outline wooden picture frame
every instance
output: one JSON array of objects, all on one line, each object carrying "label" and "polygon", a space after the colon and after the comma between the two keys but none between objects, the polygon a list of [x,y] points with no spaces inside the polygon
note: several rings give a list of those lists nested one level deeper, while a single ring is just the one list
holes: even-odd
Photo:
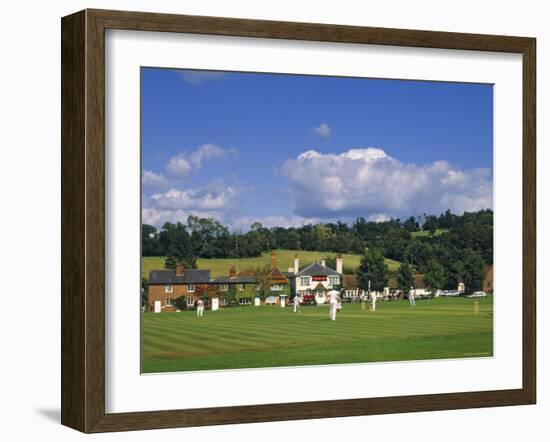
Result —
[{"label": "wooden picture frame", "polygon": [[[62,405],[61,416],[62,424],[84,432],[100,432],[301,419],[530,404],[536,401],[536,124],[535,67],[536,41],[532,38],[302,23],[98,10],[85,10],[62,18]],[[522,54],[523,66],[523,224],[523,386],[518,389],[323,401],[109,414],[105,412],[105,159],[105,29],[136,30],[330,42],[501,52]]]}]

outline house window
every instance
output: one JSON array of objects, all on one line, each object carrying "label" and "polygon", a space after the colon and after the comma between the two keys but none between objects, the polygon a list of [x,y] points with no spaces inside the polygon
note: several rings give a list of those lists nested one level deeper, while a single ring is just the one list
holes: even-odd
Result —
[{"label": "house window", "polygon": [[194,298],[192,297],[187,297],[186,302],[187,302],[187,306],[193,306],[194,304]]},{"label": "house window", "polygon": [[271,290],[274,291],[282,291],[283,289],[282,285],[278,284],[273,284],[275,285],[271,285]]},{"label": "house window", "polygon": [[222,306],[226,306],[228,303],[228,302],[227,298],[221,298],[221,304]]},{"label": "house window", "polygon": [[334,285],[338,285],[339,283],[339,277],[337,276],[329,276],[329,284]]},{"label": "house window", "polygon": [[268,304],[275,304],[277,302],[277,298],[274,296],[268,296],[267,298],[266,296],[265,303]]},{"label": "house window", "polygon": [[195,287],[194,284],[188,284],[187,288],[188,292],[193,292],[195,291]]},{"label": "house window", "polygon": [[173,298],[166,298],[166,305],[168,306],[172,306],[173,304]]},{"label": "house window", "polygon": [[308,277],[300,277],[300,285],[305,286],[309,285],[310,283],[310,278]]},{"label": "house window", "polygon": [[171,285],[165,285],[165,293],[172,293],[173,291],[173,286]]},{"label": "house window", "polygon": [[240,285],[239,283],[239,289],[240,291],[244,291],[245,289],[245,284],[241,283]]},{"label": "house window", "polygon": [[224,292],[228,291],[228,285],[226,284],[222,284],[221,287],[221,291]]},{"label": "house window", "polygon": [[249,298],[240,298],[239,300],[239,304],[242,305],[250,305],[251,303],[251,299]]}]

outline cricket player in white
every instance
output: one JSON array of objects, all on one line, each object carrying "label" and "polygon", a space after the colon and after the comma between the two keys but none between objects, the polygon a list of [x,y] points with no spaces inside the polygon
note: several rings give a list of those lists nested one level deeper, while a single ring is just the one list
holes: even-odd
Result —
[{"label": "cricket player in white", "polygon": [[413,287],[411,285],[409,292],[409,301],[411,306],[414,307],[415,307],[415,291]]},{"label": "cricket player in white", "polygon": [[330,307],[329,316],[331,320],[335,320],[336,318],[336,314],[338,307],[340,301],[339,292],[335,290],[330,290],[327,294],[329,298],[329,303]]},{"label": "cricket player in white", "polygon": [[299,297],[297,294],[294,298],[293,304],[294,306],[294,312],[295,314],[298,310],[299,312],[299,306],[300,302]]},{"label": "cricket player in white", "polygon": [[372,311],[373,313],[376,309],[376,305],[377,297],[376,292],[373,292],[369,295],[371,296],[371,301]]},{"label": "cricket player in white", "polygon": [[197,302],[197,316],[198,316],[202,317],[204,312],[204,304],[202,300],[200,298]]}]

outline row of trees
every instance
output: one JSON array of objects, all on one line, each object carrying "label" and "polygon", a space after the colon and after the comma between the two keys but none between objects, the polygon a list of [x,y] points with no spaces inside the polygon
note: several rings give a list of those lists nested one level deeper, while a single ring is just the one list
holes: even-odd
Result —
[{"label": "row of trees", "polygon": [[[466,249],[462,256],[457,257],[458,261],[453,263],[442,262],[430,257],[422,267],[423,278],[425,286],[430,289],[456,289],[459,282],[463,282],[468,293],[481,289],[484,276],[485,262],[480,254],[471,249]],[[391,275],[385,262],[384,257],[379,249],[374,248],[366,250],[362,258],[357,271],[359,288],[381,291],[388,285],[388,280]],[[415,287],[414,273],[418,273],[418,268],[413,267],[410,263],[403,262],[395,273],[398,286],[405,292],[411,287]]]},{"label": "row of trees", "polygon": [[[142,256],[167,256],[166,268],[174,268],[177,262],[181,262],[188,268],[196,268],[196,258],[239,258],[259,256],[263,252],[278,248],[296,250],[308,250],[338,253],[351,253],[364,254],[359,273],[360,278],[369,278],[374,291],[386,285],[389,274],[384,268],[384,257],[402,262],[396,276],[401,287],[410,287],[413,273],[422,273],[427,286],[435,288],[456,288],[459,281],[463,281],[468,288],[477,289],[481,284],[485,264],[493,264],[493,213],[490,209],[456,216],[448,211],[438,216],[428,215],[409,218],[403,222],[398,219],[381,222],[371,222],[359,217],[350,225],[342,222],[311,224],[296,228],[275,227],[270,229],[263,227],[261,223],[254,223],[247,233],[232,232],[225,226],[213,219],[190,216],[186,223],[165,223],[160,231],[149,225],[142,225]],[[422,225],[424,232],[416,234]]]},{"label": "row of trees", "polygon": [[[366,248],[378,248],[385,257],[423,267],[433,258],[455,261],[456,254],[462,254],[464,250],[470,249],[480,254],[486,263],[493,263],[493,213],[490,209],[456,216],[449,211],[437,216],[425,214],[421,217],[412,217],[402,222],[399,218],[383,222],[368,221],[362,217],[358,218],[350,225],[343,222],[310,224],[299,227],[281,227],[267,228],[257,221],[247,233],[234,232],[214,219],[190,216],[186,223],[165,223],[160,231],[145,223],[142,227],[142,256],[182,256],[186,261],[193,258],[239,258],[260,256],[262,252],[278,248],[282,249],[362,254]],[[421,226],[429,235],[415,235]]]}]

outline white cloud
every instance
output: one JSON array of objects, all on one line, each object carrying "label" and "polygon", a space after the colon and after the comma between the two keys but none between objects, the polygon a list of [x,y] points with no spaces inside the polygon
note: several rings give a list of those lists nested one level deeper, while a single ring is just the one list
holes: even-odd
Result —
[{"label": "white cloud", "polygon": [[190,152],[184,151],[180,152],[169,159],[165,167],[167,173],[172,177],[180,179],[186,177],[193,169],[198,170],[207,162],[217,158],[225,157],[236,154],[236,149],[226,149],[211,143],[198,146],[196,150]]},{"label": "white cloud", "polygon": [[209,212],[193,210],[188,211],[186,210],[165,210],[161,209],[144,207],[142,210],[142,223],[156,226],[160,228],[166,222],[170,222],[174,223],[179,222],[186,223],[188,216],[193,215],[203,218],[213,218],[222,221],[223,218],[220,218],[220,213],[214,212]]},{"label": "white cloud", "polygon": [[180,77],[186,82],[191,84],[197,86],[207,81],[221,79],[225,74],[224,72],[208,71],[184,71],[180,73]]},{"label": "white cloud", "polygon": [[168,182],[166,178],[162,174],[158,174],[149,170],[143,170],[142,175],[142,186],[147,187],[154,188],[166,186]]},{"label": "white cloud", "polygon": [[361,216],[376,220],[426,213],[439,213],[449,208],[456,213],[492,207],[492,177],[489,169],[461,170],[452,166],[446,160],[420,166],[413,163],[404,163],[386,154],[381,148],[360,148],[349,150],[340,154],[323,154],[312,150],[304,152],[297,157],[289,160],[283,166],[282,173],[288,179],[290,192],[295,204],[295,213],[301,217],[334,218],[350,218]]},{"label": "white cloud", "polygon": [[195,168],[200,169],[204,162],[217,158],[225,157],[231,155],[235,153],[235,149],[225,149],[214,144],[202,144],[194,151],[189,154],[189,161]]},{"label": "white cloud", "polygon": [[180,209],[185,210],[225,210],[234,205],[239,197],[239,189],[235,187],[225,185],[221,182],[216,182],[204,187],[182,190],[174,188],[162,193],[155,193],[148,198],[149,206],[171,210],[176,210]]},{"label": "white cloud", "polygon": [[332,131],[330,127],[327,123],[323,123],[316,127],[313,131],[314,133],[322,138],[326,139],[330,138],[330,137]]},{"label": "white cloud", "polygon": [[182,152],[170,158],[168,162],[165,167],[167,173],[173,177],[182,178],[186,176],[191,170],[191,165],[188,160],[185,152]]},{"label": "white cloud", "polygon": [[149,196],[143,195],[142,204],[142,222],[160,227],[166,221],[174,222],[178,221],[185,222],[190,214],[195,216],[213,218],[221,222],[225,222],[233,217],[240,205],[241,194],[247,189],[238,186],[228,185],[222,181],[215,181],[205,186],[185,189],[172,188],[163,192],[156,192]]}]

